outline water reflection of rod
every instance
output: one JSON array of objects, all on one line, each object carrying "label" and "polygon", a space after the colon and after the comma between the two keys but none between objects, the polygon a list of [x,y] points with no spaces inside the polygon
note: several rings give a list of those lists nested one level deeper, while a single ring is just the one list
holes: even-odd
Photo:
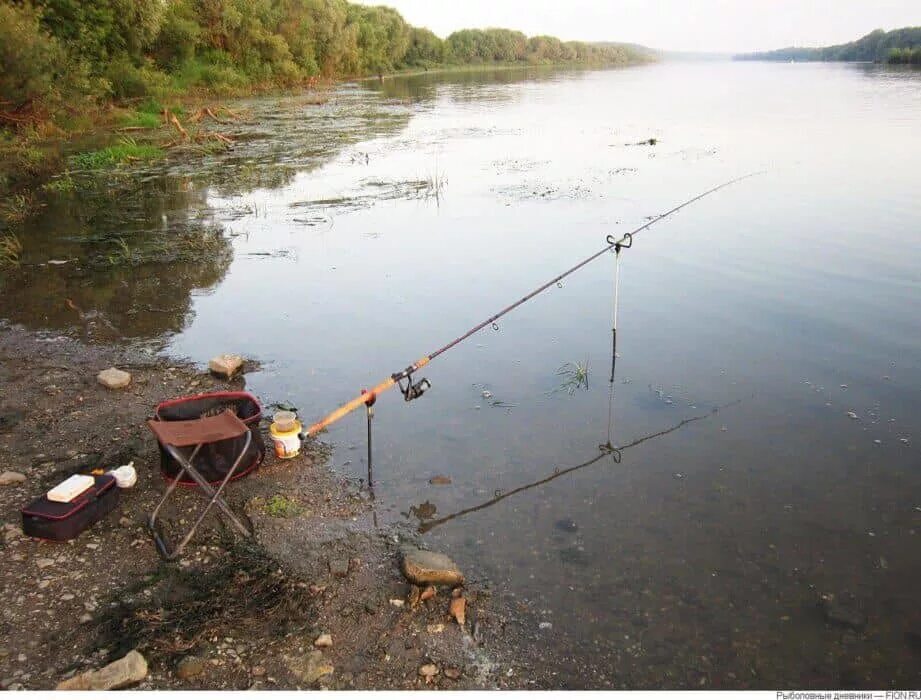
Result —
[{"label": "water reflection of rod", "polygon": [[327,427],[396,385],[400,387],[406,401],[418,398],[430,386],[426,378],[414,383],[411,375],[442,354],[451,349],[489,325],[494,325],[497,320],[608,252],[629,246],[632,242],[633,236],[711,194],[731,185],[762,173],[750,173],[743,176],[727,181],[677,205],[668,211],[655,217],[617,240],[612,236],[608,236],[608,245],[491,316],[440,348],[421,358],[403,370],[395,373],[369,391],[361,393],[309,427],[305,433],[307,437],[315,436]]},{"label": "water reflection of rod", "polygon": [[701,414],[681,421],[672,427],[644,436],[618,448],[612,448],[607,445],[599,445],[599,454],[586,462],[560,470],[555,470],[553,474],[534,482],[523,485],[505,493],[497,492],[495,497],[481,504],[464,509],[435,520],[431,520],[420,524],[417,530],[421,533],[425,533],[445,523],[468,514],[488,508],[514,495],[545,484],[558,478],[593,465],[607,456],[611,456],[615,463],[620,463],[623,451],[639,445],[650,440],[672,433],[691,423],[708,418],[716,414],[721,410],[739,404],[740,400],[716,407],[706,414]]}]

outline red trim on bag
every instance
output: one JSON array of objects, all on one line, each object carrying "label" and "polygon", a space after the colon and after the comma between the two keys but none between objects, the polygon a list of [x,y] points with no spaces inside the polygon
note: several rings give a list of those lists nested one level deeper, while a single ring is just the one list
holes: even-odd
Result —
[{"label": "red trim on bag", "polygon": [[225,391],[221,392],[205,393],[175,398],[159,403],[156,408],[155,412],[155,416],[159,421],[161,408],[170,407],[177,404],[195,400],[214,398],[247,399],[251,400],[259,409],[256,414],[245,419],[241,418],[242,422],[246,424],[261,419],[262,413],[262,405],[254,395],[248,392],[241,392]]},{"label": "red trim on bag", "polygon": [[[63,514],[56,515],[28,510],[28,506],[21,511],[22,515],[39,518],[47,520],[63,520],[71,517],[93,501],[116,485],[116,480],[114,476],[106,475],[98,478],[105,481],[100,484],[95,484],[84,491],[76,498],[70,502],[75,507]],[[52,503],[60,503],[52,501],[45,496],[43,500]],[[40,499],[31,505],[44,502]],[[89,498],[92,491],[93,498]],[[67,505],[62,503],[59,505]]]}]

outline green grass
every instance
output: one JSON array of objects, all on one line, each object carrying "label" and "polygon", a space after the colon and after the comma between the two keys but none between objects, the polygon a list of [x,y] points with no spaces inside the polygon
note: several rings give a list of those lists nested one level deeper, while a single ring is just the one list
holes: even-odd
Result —
[{"label": "green grass", "polygon": [[[11,195],[0,203],[0,221],[7,223],[19,223],[23,221],[27,218],[34,208],[34,198],[30,193]],[[0,252],[8,251],[9,249],[5,247],[0,247]]]},{"label": "green grass", "polygon": [[281,494],[276,494],[265,503],[264,510],[269,517],[280,518],[288,518],[293,517],[299,514],[301,510],[300,505],[295,501]]},{"label": "green grass", "polygon": [[148,144],[139,144],[132,139],[122,138],[119,143],[99,150],[77,154],[71,158],[72,165],[76,168],[84,170],[99,170],[112,168],[127,162],[150,160],[164,156],[164,151],[160,147]]},{"label": "green grass", "polygon": [[60,194],[72,192],[76,189],[76,183],[67,171],[65,173],[43,184],[41,188],[47,192],[58,193]]},{"label": "green grass", "polygon": [[0,267],[7,266],[18,266],[20,262],[20,257],[23,249],[20,241],[16,235],[7,235],[0,238]]},{"label": "green grass", "polygon": [[136,111],[125,115],[118,120],[119,126],[123,128],[157,129],[162,125],[162,119],[159,113],[144,111]]},{"label": "green grass", "polygon": [[112,248],[111,252],[107,255],[107,259],[110,265],[114,266],[128,264],[133,260],[133,253],[124,238],[118,237],[113,242]]}]

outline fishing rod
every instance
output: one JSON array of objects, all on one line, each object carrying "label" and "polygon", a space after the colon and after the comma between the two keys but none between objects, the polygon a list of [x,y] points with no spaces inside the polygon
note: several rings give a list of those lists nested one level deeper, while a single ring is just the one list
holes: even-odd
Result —
[{"label": "fishing rod", "polygon": [[[620,251],[632,246],[634,236],[675,213],[713,193],[746,179],[762,174],[763,171],[750,173],[725,182],[685,201],[617,239],[612,235],[607,235],[606,246],[499,311],[440,348],[422,357],[404,369],[395,373],[369,390],[364,390],[358,395],[307,428],[303,436],[312,437],[360,407],[373,405],[378,395],[398,385],[405,401],[409,402],[420,397],[432,385],[425,377],[414,383],[413,374],[442,354],[453,348],[489,325],[498,328],[496,321],[515,309],[605,254],[613,250],[619,255]],[[616,345],[616,310],[614,336]]]}]

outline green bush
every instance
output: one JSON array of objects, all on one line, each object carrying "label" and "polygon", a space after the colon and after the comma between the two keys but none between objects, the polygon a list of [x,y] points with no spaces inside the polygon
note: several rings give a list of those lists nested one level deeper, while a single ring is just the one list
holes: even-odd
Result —
[{"label": "green bush", "polygon": [[226,90],[233,91],[246,87],[250,82],[249,78],[240,70],[236,68],[228,55],[218,51],[209,51],[203,55],[183,62],[174,75],[174,82],[181,89],[187,89],[197,87],[205,87],[215,90]]},{"label": "green bush", "polygon": [[175,0],[168,4],[164,14],[160,31],[152,47],[152,52],[158,64],[164,68],[174,68],[193,58],[198,47],[202,33],[202,29],[198,24],[196,15],[192,6],[184,0]]},{"label": "green bush", "polygon": [[14,5],[6,3],[0,5],[0,111],[13,115],[42,108],[53,109],[59,101],[62,72],[68,61],[62,48],[57,41],[40,27],[40,15],[30,4]]},{"label": "green bush", "polygon": [[151,95],[158,96],[167,94],[171,84],[169,77],[164,73],[149,66],[135,66],[127,57],[111,62],[106,71],[105,77],[108,82],[111,96],[119,99],[143,97]]}]

